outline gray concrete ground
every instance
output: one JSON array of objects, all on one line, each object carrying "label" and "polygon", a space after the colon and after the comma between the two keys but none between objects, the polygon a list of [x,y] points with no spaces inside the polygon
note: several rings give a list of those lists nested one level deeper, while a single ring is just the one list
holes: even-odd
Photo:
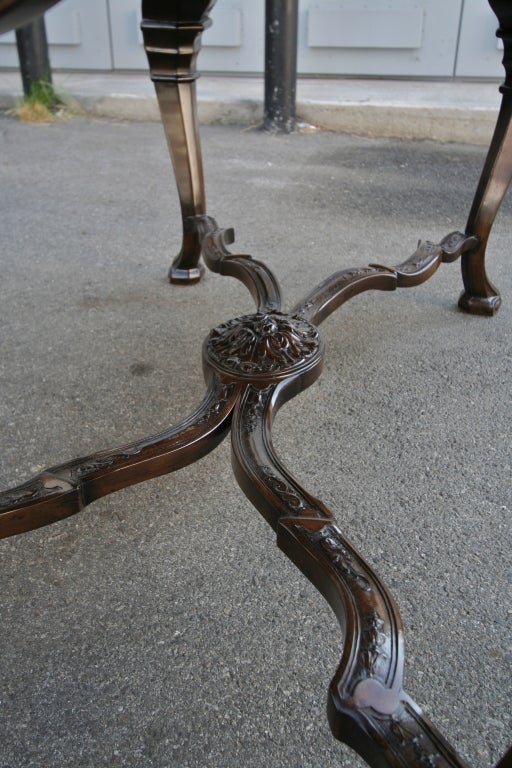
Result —
[{"label": "gray concrete ground", "polygon": [[[297,85],[297,114],[299,122],[322,129],[356,135],[420,139],[488,145],[493,130],[500,101],[498,82],[466,81],[436,81],[324,78],[299,78]],[[153,85],[146,73],[96,73],[56,72],[53,79],[59,93],[80,109],[91,115],[119,119],[160,120]],[[197,84],[199,114],[203,124],[233,124],[251,126],[261,124],[263,113],[263,77],[256,77],[203,75]],[[1,71],[0,76],[0,110],[13,109],[22,95],[20,72]]]},{"label": "gray concrete ground", "polygon": [[[1,768],[121,766],[132,768],[308,768],[363,765],[357,756],[331,738],[325,716],[326,688],[340,656],[341,633],[324,601],[275,547],[273,534],[235,485],[227,442],[198,464],[98,501],[76,518],[0,543],[2,612],[0,698]],[[341,526],[393,590],[406,627],[406,689],[474,767],[492,766],[510,742],[511,659],[510,542],[512,280],[510,266],[510,197],[499,215],[489,247],[489,271],[505,300],[495,319],[469,317],[455,308],[461,285],[459,265],[446,265],[426,284],[415,289],[356,297],[322,326],[327,349],[326,371],[318,383],[283,409],[275,426],[275,448],[306,487],[332,507]],[[169,286],[165,272],[180,243],[178,204],[160,125],[81,118],[48,125],[27,125],[0,118],[0,188],[1,488],[20,483],[40,468],[162,430],[192,410],[203,394],[199,347],[211,326],[253,309],[244,286],[210,273],[194,289]],[[482,147],[349,137],[328,133],[274,137],[255,130],[216,126],[203,130],[209,210],[223,226],[236,226],[238,249],[265,260],[280,278],[290,303],[333,270],[374,261],[396,264],[414,252],[418,238],[437,240],[463,223],[485,154]]]}]

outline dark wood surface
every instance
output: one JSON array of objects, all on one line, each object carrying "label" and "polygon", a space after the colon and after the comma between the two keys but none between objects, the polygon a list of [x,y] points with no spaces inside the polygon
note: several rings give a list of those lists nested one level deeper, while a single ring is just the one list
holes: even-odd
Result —
[{"label": "dark wood surface", "polygon": [[512,90],[512,4],[507,0],[489,0],[490,5],[497,17],[499,26],[498,25],[497,36],[502,39],[504,47],[503,65],[505,70],[505,81],[501,90],[510,93]]},{"label": "dark wood surface", "polygon": [[[212,271],[241,280],[255,300],[255,312],[228,321],[212,329],[202,346],[206,396],[197,410],[180,424],[143,440],[52,467],[21,486],[0,493],[0,536],[11,536],[58,521],[77,512],[96,499],[127,486],[184,467],[214,449],[231,429],[234,473],[240,487],[276,532],[278,545],[322,593],[335,612],[345,635],[340,661],[329,688],[328,717],[334,736],[354,748],[371,766],[460,767],[465,764],[403,689],[404,654],[402,621],[390,592],[340,529],[328,507],[305,490],[279,460],[272,445],[272,426],[276,413],[286,401],[308,388],[322,373],[324,346],[318,326],[336,309],[363,291],[414,287],[428,280],[442,263],[451,263],[461,257],[465,290],[459,306],[475,314],[494,314],[501,298],[486,276],[484,260],[490,229],[512,176],[512,157],[510,73],[507,69],[498,124],[464,232],[452,232],[438,243],[421,243],[410,257],[397,265],[368,264],[333,274],[308,293],[287,313],[283,311],[280,287],[272,272],[262,263],[227,250],[234,240],[232,230],[222,230],[206,212],[194,86],[200,38],[213,2],[144,1],[142,29],[181,200],[184,233],[183,247],[171,270],[171,280],[192,282],[200,278],[199,256]],[[499,17],[500,35],[505,40],[505,67],[509,62],[512,14],[509,2],[490,2]],[[7,20],[15,6],[3,3],[0,8]],[[500,762],[501,768],[510,766],[510,751]]]},{"label": "dark wood surface", "polygon": [[2,34],[26,24],[59,2],[59,0],[0,0],[0,34]]}]

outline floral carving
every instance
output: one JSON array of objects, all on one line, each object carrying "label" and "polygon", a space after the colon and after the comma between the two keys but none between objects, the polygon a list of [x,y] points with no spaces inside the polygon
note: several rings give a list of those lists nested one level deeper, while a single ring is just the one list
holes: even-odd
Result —
[{"label": "floral carving", "polygon": [[426,242],[421,244],[416,252],[406,261],[401,264],[396,268],[397,272],[410,274],[420,272],[427,267],[434,261],[440,258],[442,251],[441,247],[431,242]]},{"label": "floral carving", "polygon": [[274,473],[271,467],[265,466],[261,466],[260,472],[267,486],[276,493],[276,494],[289,508],[292,514],[299,514],[306,509],[309,511],[309,507],[299,493],[283,480],[277,477]]},{"label": "floral carving", "polygon": [[244,426],[248,433],[254,432],[261,422],[265,405],[267,401],[267,396],[273,385],[261,389],[254,388],[250,393],[246,401],[244,412]]},{"label": "floral carving", "polygon": [[379,660],[385,660],[389,657],[383,649],[386,642],[386,635],[383,631],[385,625],[375,609],[373,608],[364,621],[362,633],[362,650],[366,672],[371,676],[376,675]]},{"label": "floral carving", "polygon": [[0,492],[0,509],[9,509],[17,506],[21,504],[28,504],[56,493],[57,487],[47,487],[44,485],[41,477],[36,477],[29,481],[25,484],[16,488]]},{"label": "floral carving", "polygon": [[400,748],[402,755],[406,750],[410,752],[414,760],[429,768],[436,768],[439,761],[439,755],[431,750],[426,742],[425,734],[414,719],[406,716],[400,719],[393,717],[390,724],[390,732],[392,737]]},{"label": "floral carving", "polygon": [[331,278],[328,285],[322,290],[316,289],[301,305],[298,314],[301,315],[310,313],[310,310],[318,308],[348,288],[354,282],[362,277],[377,274],[383,271],[382,267],[374,266],[357,268],[351,268],[335,275]]},{"label": "floral carving", "polygon": [[327,555],[331,561],[345,577],[355,582],[364,592],[371,592],[372,588],[368,579],[364,574],[359,571],[355,565],[353,556],[348,549],[341,533],[334,525],[329,524],[314,532],[304,530],[322,549]]},{"label": "floral carving", "polygon": [[244,316],[231,320],[212,330],[206,342],[205,348],[207,359],[218,368],[239,378],[248,379],[276,379],[319,361],[321,349],[320,339],[317,329],[302,318],[287,315],[277,312],[270,312]]},{"label": "floral carving", "polygon": [[90,457],[83,462],[71,467],[69,472],[70,478],[73,482],[79,482],[84,477],[97,471],[100,471],[112,466],[116,460],[116,455],[110,455],[102,458],[98,458]]},{"label": "floral carving", "polygon": [[221,386],[213,391],[210,398],[202,407],[200,412],[192,417],[189,423],[185,423],[178,431],[170,430],[158,436],[153,436],[128,446],[116,453],[114,458],[120,460],[129,459],[140,454],[146,449],[152,449],[159,443],[155,444],[155,439],[159,439],[161,443],[167,441],[174,450],[188,444],[200,425],[212,422],[222,414],[232,395],[235,385],[230,384]]}]

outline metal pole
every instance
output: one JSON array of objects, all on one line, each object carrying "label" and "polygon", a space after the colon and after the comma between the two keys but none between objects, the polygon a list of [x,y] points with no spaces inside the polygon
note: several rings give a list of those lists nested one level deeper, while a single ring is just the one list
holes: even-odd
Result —
[{"label": "metal pole", "polygon": [[298,0],[266,0],[265,63],[264,129],[278,132],[287,133],[294,131],[296,116],[297,42],[298,20]]},{"label": "metal pole", "polygon": [[28,96],[33,83],[37,81],[51,84],[51,73],[45,24],[43,14],[34,21],[16,30],[16,40],[24,93]]}]

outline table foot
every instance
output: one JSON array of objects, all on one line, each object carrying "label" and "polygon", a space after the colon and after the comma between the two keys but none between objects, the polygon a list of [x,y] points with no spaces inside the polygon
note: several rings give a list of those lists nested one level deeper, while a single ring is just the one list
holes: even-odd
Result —
[{"label": "table foot", "polygon": [[486,297],[470,295],[466,292],[463,292],[460,297],[458,303],[459,308],[465,312],[470,314],[482,316],[492,316],[496,314],[502,303],[501,296],[497,293]]},{"label": "table foot", "polygon": [[512,12],[510,4],[492,0],[491,4],[499,15],[502,27],[497,34],[505,40],[505,62],[507,66],[507,81],[501,86],[502,100],[495,129],[469,214],[465,232],[477,239],[477,246],[463,255],[461,264],[463,281],[465,290],[459,300],[459,308],[471,314],[491,316],[497,312],[501,304],[501,300],[498,290],[493,286],[486,273],[485,260],[487,245],[495,219],[512,178],[512,86],[510,82],[512,74],[512,57],[509,52],[512,45]]},{"label": "table foot", "polygon": [[169,281],[170,283],[180,285],[187,285],[194,284],[200,281],[204,273],[204,268],[200,265],[197,267],[190,269],[184,269],[179,267],[181,260],[181,255],[176,258],[176,259],[171,266],[168,273]]}]

